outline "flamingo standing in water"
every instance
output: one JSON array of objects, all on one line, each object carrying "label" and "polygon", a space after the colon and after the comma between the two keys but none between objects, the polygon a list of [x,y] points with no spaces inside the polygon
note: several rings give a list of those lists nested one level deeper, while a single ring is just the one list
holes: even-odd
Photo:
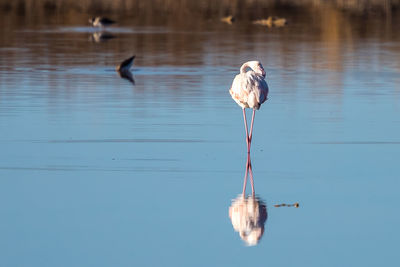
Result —
[{"label": "flamingo standing in water", "polygon": [[[262,103],[263,103],[267,100],[268,92],[268,86],[265,80],[266,73],[262,65],[259,61],[248,61],[243,64],[240,69],[240,73],[236,75],[234,79],[230,90],[229,91],[232,97],[237,104],[242,107],[246,134],[246,138],[247,150],[250,154],[250,149],[252,137],[253,126],[255,114],[255,110],[259,109]],[[250,134],[248,131],[246,115],[245,108],[252,108],[253,110],[250,130]]]}]

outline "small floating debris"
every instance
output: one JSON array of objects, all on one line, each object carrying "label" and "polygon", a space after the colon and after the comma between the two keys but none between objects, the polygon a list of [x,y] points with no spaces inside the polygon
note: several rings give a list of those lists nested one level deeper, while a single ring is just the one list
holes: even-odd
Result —
[{"label": "small floating debris", "polygon": [[287,24],[287,20],[284,18],[274,17],[270,16],[266,19],[264,19],[253,21],[253,24],[265,26],[270,27],[282,27],[286,25]]},{"label": "small floating debris", "polygon": [[221,21],[231,25],[234,21],[235,23],[235,19],[237,19],[233,16],[232,15],[225,17],[221,18]]},{"label": "small floating debris", "polygon": [[293,204],[284,204],[286,203],[279,204],[275,204],[274,207],[292,207],[299,208],[299,203],[297,202]]}]

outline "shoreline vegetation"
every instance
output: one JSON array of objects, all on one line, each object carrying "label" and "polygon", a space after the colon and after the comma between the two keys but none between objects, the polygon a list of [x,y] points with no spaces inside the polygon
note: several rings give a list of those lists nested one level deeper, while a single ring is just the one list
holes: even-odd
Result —
[{"label": "shoreline vegetation", "polygon": [[54,15],[67,12],[81,13],[102,14],[106,13],[110,14],[133,15],[140,13],[141,16],[160,16],[164,17],[182,15],[190,15],[191,19],[196,18],[204,18],[209,19],[232,15],[238,18],[243,18],[256,19],[263,15],[269,10],[284,10],[303,11],[307,14],[323,9],[329,8],[342,12],[360,16],[373,15],[391,17],[392,13],[400,9],[400,0],[287,0],[216,0],[145,0],[51,0],[0,0],[0,13],[15,13],[21,15],[47,14]]}]

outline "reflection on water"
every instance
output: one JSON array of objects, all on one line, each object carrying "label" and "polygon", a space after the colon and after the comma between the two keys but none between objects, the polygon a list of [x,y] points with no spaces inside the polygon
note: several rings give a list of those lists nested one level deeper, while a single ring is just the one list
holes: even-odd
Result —
[{"label": "reflection on water", "polygon": [[134,85],[135,83],[133,76],[130,69],[131,69],[132,66],[135,58],[135,55],[121,62],[116,68],[116,70],[120,77],[129,81]]},{"label": "reflection on water", "polygon": [[[380,266],[382,257],[395,267],[399,215],[393,211],[400,200],[398,194],[400,111],[400,36],[396,16],[390,21],[349,17],[340,12],[330,9],[312,13],[261,11],[254,19],[276,16],[287,18],[289,23],[283,28],[256,26],[241,16],[232,25],[219,21],[225,14],[218,14],[215,20],[197,20],[189,22],[183,15],[177,22],[157,18],[156,24],[142,19],[143,14],[115,17],[119,25],[106,30],[116,38],[98,42],[87,39],[97,30],[87,26],[87,20],[92,14],[56,12],[51,16],[27,17],[8,13],[0,18],[0,234],[1,266],[224,266],[263,265],[267,251],[269,263],[274,266],[342,266],[344,259],[348,265]],[[247,175],[253,187],[232,202],[231,220],[228,220],[226,200],[236,196],[243,177],[243,151],[241,114],[227,93],[238,64],[253,59],[261,59],[268,73],[272,92],[271,101],[262,109],[255,129],[257,141]],[[128,55],[138,55],[133,72],[135,86],[115,72],[115,66]],[[292,205],[300,201],[301,208],[274,208],[274,204]],[[250,244],[259,243],[251,249],[244,249],[239,234]],[[254,177],[258,193],[265,202],[255,196]],[[210,257],[197,257],[200,250]],[[289,250],[294,257],[286,257]]]},{"label": "reflection on water", "polygon": [[135,84],[135,80],[134,79],[131,71],[127,70],[122,70],[117,71],[117,72],[120,77],[129,81],[134,85]]},{"label": "reflection on water", "polygon": [[256,245],[260,240],[264,233],[264,225],[267,219],[267,211],[266,206],[261,199],[253,195],[245,197],[241,194],[237,198],[233,200],[231,205],[229,208],[229,216],[231,220],[234,230],[239,233],[240,237],[247,245],[252,246]]},{"label": "reflection on water", "polygon": [[[265,225],[268,218],[267,206],[263,200],[258,196],[256,196],[255,191],[254,180],[250,155],[248,152],[247,157],[242,193],[232,200],[231,206],[229,208],[229,216],[234,230],[239,233],[240,238],[249,246],[257,245],[264,233]],[[286,203],[272,205],[275,207],[292,207],[299,208],[300,204],[298,202],[291,204],[284,204]],[[251,184],[251,195],[246,196],[246,189],[248,177],[249,177]]]},{"label": "reflection on water", "polygon": [[96,43],[104,42],[114,38],[116,38],[116,36],[108,32],[104,32],[100,31],[102,32],[95,32],[90,36],[92,41]]},{"label": "reflection on water", "polygon": [[[260,240],[264,233],[264,226],[268,216],[266,206],[262,200],[255,195],[254,183],[250,153],[247,154],[246,168],[242,194],[232,201],[232,203],[229,209],[229,214],[234,230],[239,233],[240,237],[247,245],[252,246],[256,245]],[[248,173],[250,173],[250,177],[252,194],[246,197],[245,192],[247,183]]]}]

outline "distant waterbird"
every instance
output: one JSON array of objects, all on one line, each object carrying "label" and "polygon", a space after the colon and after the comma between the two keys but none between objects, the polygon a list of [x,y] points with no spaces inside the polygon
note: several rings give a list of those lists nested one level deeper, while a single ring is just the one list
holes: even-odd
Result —
[{"label": "distant waterbird", "polygon": [[[266,74],[264,69],[262,65],[259,61],[248,61],[243,64],[240,69],[240,73],[236,75],[234,79],[231,87],[229,91],[234,101],[242,108],[243,112],[244,121],[246,134],[247,152],[250,153],[250,149],[252,138],[253,127],[255,114],[255,111],[259,109],[262,104],[267,100],[269,89],[265,79]],[[248,132],[247,122],[245,108],[252,108],[253,110],[250,129],[250,132]]]},{"label": "distant waterbird", "polygon": [[89,19],[89,24],[90,22],[93,27],[106,27],[116,23],[116,22],[108,18],[104,17],[93,17]]},{"label": "distant waterbird", "polygon": [[133,76],[130,70],[133,64],[135,57],[135,55],[134,55],[129,58],[123,61],[116,67],[116,71],[117,71],[120,77],[128,80],[133,84],[135,84],[135,82],[133,78]]},{"label": "distant waterbird", "polygon": [[229,16],[221,18],[221,21],[227,23],[227,24],[231,24],[235,22],[235,17],[231,15],[229,15]]},{"label": "distant waterbird", "polygon": [[121,62],[116,68],[117,71],[129,71],[133,64],[134,58],[135,60],[135,55],[134,55],[129,58]]},{"label": "distant waterbird", "polygon": [[281,18],[269,16],[267,19],[262,19],[253,21],[253,24],[265,26],[270,27],[282,27],[286,25],[287,24],[287,20],[285,18]]}]

